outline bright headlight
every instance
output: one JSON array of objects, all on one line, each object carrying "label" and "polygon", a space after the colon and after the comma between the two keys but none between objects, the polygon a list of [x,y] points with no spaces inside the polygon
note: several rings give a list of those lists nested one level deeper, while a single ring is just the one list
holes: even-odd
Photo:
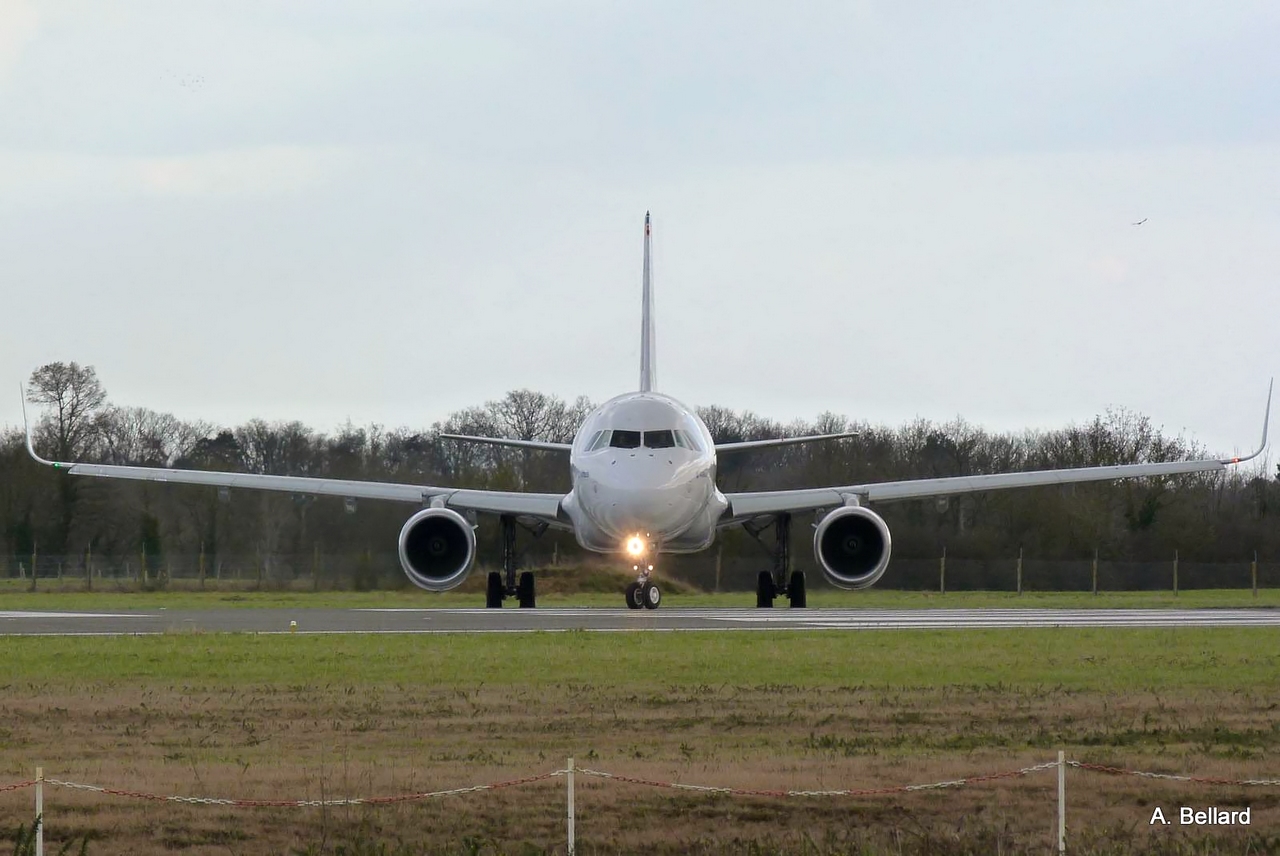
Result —
[{"label": "bright headlight", "polygon": [[645,551],[646,547],[644,540],[638,536],[631,536],[626,543],[626,549],[629,555],[636,557],[643,555]]}]

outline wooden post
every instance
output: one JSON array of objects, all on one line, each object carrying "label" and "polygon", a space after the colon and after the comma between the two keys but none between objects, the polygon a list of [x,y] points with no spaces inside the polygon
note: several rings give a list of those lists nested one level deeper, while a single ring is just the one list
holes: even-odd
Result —
[{"label": "wooden post", "polygon": [[1058,818],[1057,833],[1058,845],[1057,849],[1059,854],[1066,854],[1066,830],[1065,775],[1066,764],[1064,751],[1060,750],[1058,754],[1057,772],[1058,776]]},{"label": "wooden post", "polygon": [[86,547],[85,572],[85,583],[87,592],[92,590],[92,549],[91,544]]},{"label": "wooden post", "polygon": [[567,852],[568,856],[574,856],[576,845],[576,832],[575,828],[576,814],[575,807],[574,758],[568,758],[566,771],[567,775]]},{"label": "wooden post", "polygon": [[1256,598],[1258,594],[1257,573],[1258,560],[1257,559],[1257,552],[1255,549],[1253,561],[1251,564],[1251,575],[1252,595]]},{"label": "wooden post", "polygon": [[140,552],[140,562],[141,562],[139,578],[144,587],[149,581],[149,574],[147,566],[146,558],[145,541],[142,545]]},{"label": "wooden post", "polygon": [[1098,572],[1099,552],[1097,548],[1095,548],[1092,566],[1092,593],[1096,596],[1098,593]]},{"label": "wooden post", "polygon": [[34,542],[31,557],[31,570],[32,574],[31,581],[30,590],[35,591],[37,587],[38,571],[37,561],[38,559],[38,545]]},{"label": "wooden post", "polygon": [[199,587],[203,590],[205,586],[206,570],[205,550],[203,542],[202,540],[198,561],[198,571]]},{"label": "wooden post", "polygon": [[940,594],[945,594],[945,580],[946,558],[946,548],[944,544],[940,561]]},{"label": "wooden post", "polygon": [[313,542],[313,566],[312,570],[313,576],[313,591],[319,591],[320,565],[320,552],[318,542]]},{"label": "wooden post", "polygon": [[1173,593],[1176,597],[1178,594],[1178,574],[1179,554],[1177,550],[1175,550],[1175,556],[1173,564]]},{"label": "wooden post", "polygon": [[715,563],[715,573],[714,592],[720,593],[723,546],[723,542],[717,548]]},{"label": "wooden post", "polygon": [[44,834],[43,799],[44,772],[42,767],[36,767],[35,801],[36,823],[34,849],[35,856],[43,856],[44,851],[43,844]]},{"label": "wooden post", "polygon": [[1017,561],[1016,572],[1016,591],[1019,596],[1023,593],[1023,548],[1020,547]]}]

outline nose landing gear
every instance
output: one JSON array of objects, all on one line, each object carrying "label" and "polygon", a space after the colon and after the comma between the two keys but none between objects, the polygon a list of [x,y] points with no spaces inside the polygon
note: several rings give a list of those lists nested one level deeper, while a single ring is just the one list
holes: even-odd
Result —
[{"label": "nose landing gear", "polygon": [[661,602],[662,596],[659,587],[650,578],[652,566],[648,566],[642,570],[639,565],[633,568],[639,572],[639,576],[636,581],[628,585],[625,594],[626,603],[629,609],[657,609]]}]

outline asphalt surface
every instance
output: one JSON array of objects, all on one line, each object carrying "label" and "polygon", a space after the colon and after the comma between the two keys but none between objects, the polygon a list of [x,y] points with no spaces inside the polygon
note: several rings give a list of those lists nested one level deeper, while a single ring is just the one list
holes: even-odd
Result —
[{"label": "asphalt surface", "polygon": [[949,629],[1031,627],[1280,627],[1280,609],[917,609],[913,610],[845,609],[783,609],[698,609],[664,608],[649,610],[583,608],[513,609],[260,609],[256,608],[103,613],[0,611],[0,635],[93,635],[150,634],[180,631],[289,633],[293,621],[298,633],[484,633],[579,630],[601,632],[657,631]]}]

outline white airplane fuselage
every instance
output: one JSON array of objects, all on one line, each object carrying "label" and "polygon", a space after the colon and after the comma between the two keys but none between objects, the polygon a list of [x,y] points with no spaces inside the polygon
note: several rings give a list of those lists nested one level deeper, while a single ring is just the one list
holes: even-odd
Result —
[{"label": "white airplane fuselage", "polygon": [[573,441],[570,457],[572,489],[561,505],[571,521],[579,545],[594,552],[627,554],[636,560],[659,553],[687,553],[706,549],[714,539],[717,523],[729,503],[715,485],[716,457],[711,435],[698,415],[674,398],[653,392],[637,392],[614,397],[593,411],[584,421]]}]

